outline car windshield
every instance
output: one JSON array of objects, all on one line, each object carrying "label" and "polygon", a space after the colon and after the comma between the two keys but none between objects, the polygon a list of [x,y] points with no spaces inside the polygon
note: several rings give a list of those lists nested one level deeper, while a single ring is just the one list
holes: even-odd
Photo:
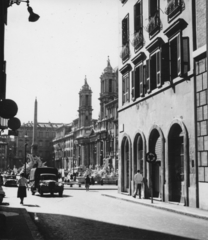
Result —
[{"label": "car windshield", "polygon": [[43,180],[57,180],[57,179],[56,175],[55,175],[49,174],[51,175],[41,175],[40,179]]}]

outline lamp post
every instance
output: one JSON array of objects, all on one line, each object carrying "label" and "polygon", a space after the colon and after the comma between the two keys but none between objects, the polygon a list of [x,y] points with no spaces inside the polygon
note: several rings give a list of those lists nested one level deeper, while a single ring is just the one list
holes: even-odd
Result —
[{"label": "lamp post", "polygon": [[27,162],[26,163],[27,159],[26,155],[27,145],[29,144],[25,143],[25,178],[26,176],[26,164]]},{"label": "lamp post", "polygon": [[27,3],[27,9],[30,15],[29,16],[28,21],[31,22],[36,22],[40,17],[38,14],[34,13],[32,8],[31,8],[29,4],[29,0],[25,1],[21,0],[10,0],[9,2],[9,6],[11,6],[15,3],[18,5],[20,5],[21,2],[23,2]]}]

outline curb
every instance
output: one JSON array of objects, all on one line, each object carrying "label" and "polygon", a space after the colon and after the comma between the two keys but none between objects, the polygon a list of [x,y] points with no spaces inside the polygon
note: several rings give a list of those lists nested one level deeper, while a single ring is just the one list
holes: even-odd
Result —
[{"label": "curb", "polygon": [[21,209],[23,210],[23,214],[25,219],[27,223],[27,225],[31,233],[34,240],[44,240],[44,239],[40,233],[37,227],[31,218],[26,209]]},{"label": "curb", "polygon": [[[106,194],[100,194],[103,196],[110,197],[112,198],[121,200],[137,204],[144,205],[144,206],[156,208],[167,211],[188,216],[202,219],[207,220],[208,220],[208,216],[205,216],[192,213],[188,212],[184,212],[176,209],[172,209],[164,206],[160,206],[152,204],[150,204],[142,202],[133,201],[130,199],[125,199],[121,197],[117,196],[114,196]],[[184,208],[186,208],[185,206]]]}]

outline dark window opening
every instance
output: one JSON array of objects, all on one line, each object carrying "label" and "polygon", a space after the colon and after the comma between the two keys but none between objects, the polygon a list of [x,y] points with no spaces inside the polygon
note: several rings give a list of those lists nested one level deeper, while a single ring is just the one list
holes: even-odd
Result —
[{"label": "dark window opening", "polygon": [[157,70],[156,72],[157,67],[156,69],[157,65],[156,67],[157,62],[156,58],[156,54],[155,54],[151,56],[150,61],[150,78],[151,84],[150,82],[151,88],[151,90],[153,90],[156,88]]}]

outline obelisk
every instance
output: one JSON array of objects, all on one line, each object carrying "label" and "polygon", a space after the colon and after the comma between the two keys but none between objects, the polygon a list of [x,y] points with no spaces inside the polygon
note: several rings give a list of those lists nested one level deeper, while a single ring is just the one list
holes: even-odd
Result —
[{"label": "obelisk", "polygon": [[35,102],[34,114],[34,118],[33,133],[33,138],[31,148],[31,152],[33,156],[37,156],[38,151],[37,136],[37,99],[36,97]]}]

